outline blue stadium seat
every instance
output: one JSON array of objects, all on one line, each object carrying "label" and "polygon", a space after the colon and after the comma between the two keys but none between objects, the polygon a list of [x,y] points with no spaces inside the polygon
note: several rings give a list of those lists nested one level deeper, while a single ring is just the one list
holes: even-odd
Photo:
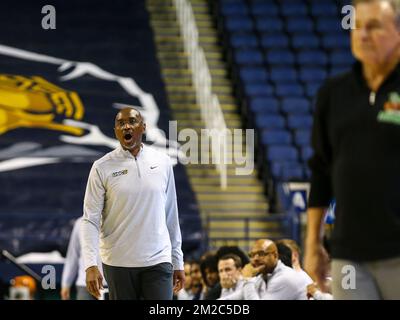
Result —
[{"label": "blue stadium seat", "polygon": [[289,115],[287,119],[288,126],[289,128],[294,130],[303,129],[311,129],[313,121],[313,120],[311,115]]},{"label": "blue stadium seat", "polygon": [[355,61],[354,57],[353,56],[350,51],[341,50],[339,51],[334,51],[330,53],[329,57],[331,65],[338,66],[351,66]]},{"label": "blue stadium seat", "polygon": [[303,97],[304,93],[302,86],[299,84],[287,84],[280,83],[276,84],[276,89],[275,91],[277,96],[282,98],[287,97]]},{"label": "blue stadium seat", "polygon": [[301,147],[308,146],[310,145],[311,141],[311,130],[303,129],[299,129],[301,130],[296,130],[294,136],[294,140],[296,145]]},{"label": "blue stadium seat", "polygon": [[296,181],[300,180],[302,181],[304,179],[305,175],[304,171],[303,166],[299,165],[299,166],[291,168],[287,168],[283,167],[282,170],[281,179],[284,181]]},{"label": "blue stadium seat", "polygon": [[271,86],[267,83],[245,83],[244,86],[244,90],[246,95],[250,97],[259,96],[271,96],[274,94],[274,90],[272,86]]},{"label": "blue stadium seat", "polygon": [[283,24],[281,19],[280,18],[272,17],[268,17],[262,16],[257,18],[256,23],[256,29],[261,32],[271,32],[269,33],[283,31]]},{"label": "blue stadium seat", "polygon": [[313,150],[311,146],[306,146],[301,149],[301,158],[304,163],[305,163],[310,159],[313,154]]},{"label": "blue stadium seat", "polygon": [[281,180],[285,181],[303,179],[305,175],[304,169],[304,165],[302,165],[298,162],[293,161],[293,162],[286,161],[284,162],[281,161],[277,162],[271,162],[270,166],[271,170],[272,177],[277,180]]},{"label": "blue stadium seat", "polygon": [[305,4],[300,2],[286,2],[282,3],[281,4],[281,9],[282,15],[286,17],[295,16],[306,16],[307,14],[307,8]]},{"label": "blue stadium seat", "polygon": [[293,47],[297,50],[302,49],[318,49],[320,44],[319,41],[318,37],[313,34],[294,34],[292,38],[292,43]]},{"label": "blue stadium seat", "polygon": [[259,50],[249,49],[244,49],[242,50],[238,50],[235,55],[235,57],[236,63],[244,65],[256,65],[261,64],[263,63],[263,59],[262,54]]},{"label": "blue stadium seat", "polygon": [[330,0],[326,1],[319,0],[317,1],[312,1],[310,2],[311,6],[311,14],[314,16],[337,16],[339,11],[338,10],[337,6],[331,1]]},{"label": "blue stadium seat", "polygon": [[264,130],[262,133],[261,138],[261,142],[264,144],[268,146],[275,145],[291,145],[292,141],[292,136],[290,132],[286,130],[283,130],[279,129],[281,130]]},{"label": "blue stadium seat", "polygon": [[272,67],[270,72],[270,76],[271,80],[277,83],[295,83],[297,80],[297,73],[295,69],[294,68],[284,67]]},{"label": "blue stadium seat", "polygon": [[246,16],[227,16],[225,22],[226,29],[231,32],[235,32],[239,31],[246,32],[244,31],[249,32],[253,31],[253,23],[251,19]]},{"label": "blue stadium seat", "polygon": [[327,64],[328,60],[326,54],[321,50],[304,50],[297,53],[297,61],[299,65],[304,66],[311,65],[320,66],[324,66]]},{"label": "blue stadium seat", "polygon": [[306,114],[310,112],[310,103],[308,99],[302,98],[283,98],[281,104],[281,108],[284,113],[291,114]]},{"label": "blue stadium seat", "polygon": [[295,147],[291,146],[272,146],[268,148],[267,153],[267,159],[270,161],[298,161],[299,156],[298,151]]},{"label": "blue stadium seat", "polygon": [[350,40],[348,35],[342,32],[341,33],[333,34],[325,34],[322,38],[322,44],[325,49],[330,50],[335,50],[342,49],[350,51]]},{"label": "blue stadium seat", "polygon": [[293,53],[289,51],[283,50],[269,50],[266,55],[266,62],[272,65],[290,65],[294,64],[295,60]]},{"label": "blue stadium seat", "polygon": [[307,83],[306,86],[306,95],[310,98],[314,98],[316,95],[318,91],[322,84],[323,83],[320,82],[316,83]]},{"label": "blue stadium seat", "polygon": [[283,33],[273,33],[269,34],[263,34],[261,37],[261,46],[267,49],[288,48],[289,44],[289,40],[288,36]]},{"label": "blue stadium seat", "polygon": [[318,18],[316,24],[316,31],[320,33],[335,33],[342,32],[343,30],[341,24],[341,20],[337,17],[333,18],[329,18],[323,17],[322,18]]},{"label": "blue stadium seat", "polygon": [[301,33],[312,32],[313,30],[313,23],[311,19],[304,17],[296,17],[294,18],[289,18],[286,23],[286,28],[289,33]]},{"label": "blue stadium seat", "polygon": [[307,83],[310,82],[321,82],[325,80],[327,76],[327,72],[325,68],[315,68],[317,67],[312,68],[306,67],[304,67],[300,69],[299,77],[300,75],[300,80]]},{"label": "blue stadium seat", "polygon": [[284,117],[279,115],[275,115],[257,114],[256,118],[255,119],[256,125],[261,129],[283,129],[285,128],[285,124],[286,122]]},{"label": "blue stadium seat", "polygon": [[278,178],[282,176],[282,171],[285,167],[287,169],[299,167],[300,163],[299,161],[271,161],[270,164],[271,172],[273,176]]},{"label": "blue stadium seat", "polygon": [[267,73],[263,68],[259,67],[241,67],[240,70],[240,77],[242,81],[247,83],[262,82],[266,82],[268,79]]},{"label": "blue stadium seat", "polygon": [[250,109],[254,112],[263,112],[267,114],[278,114],[279,112],[279,103],[277,99],[276,98],[268,97],[256,97],[258,98],[254,98],[250,99],[249,103]]},{"label": "blue stadium seat", "polygon": [[278,16],[279,12],[279,10],[277,6],[272,2],[258,1],[254,1],[250,3],[250,10],[253,15],[273,16],[274,17]]},{"label": "blue stadium seat", "polygon": [[248,8],[248,7],[244,1],[236,1],[234,2],[226,2],[221,4],[221,13],[224,15],[231,15],[248,14],[249,9]]},{"label": "blue stadium seat", "polygon": [[230,42],[233,48],[252,48],[257,47],[258,43],[257,37],[254,34],[250,33],[232,33],[231,36]]}]

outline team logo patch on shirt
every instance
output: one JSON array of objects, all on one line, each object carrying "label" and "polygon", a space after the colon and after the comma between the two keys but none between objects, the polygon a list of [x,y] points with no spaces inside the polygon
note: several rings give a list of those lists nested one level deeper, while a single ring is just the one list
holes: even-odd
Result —
[{"label": "team logo patch on shirt", "polygon": [[125,170],[123,170],[115,172],[112,173],[112,176],[115,177],[123,175],[125,175],[129,172],[128,171],[126,168]]},{"label": "team logo patch on shirt", "polygon": [[393,92],[392,91],[389,95],[389,99],[384,105],[384,110],[380,111],[378,114],[377,118],[379,122],[383,122],[392,123],[400,125],[400,97],[399,93]]}]

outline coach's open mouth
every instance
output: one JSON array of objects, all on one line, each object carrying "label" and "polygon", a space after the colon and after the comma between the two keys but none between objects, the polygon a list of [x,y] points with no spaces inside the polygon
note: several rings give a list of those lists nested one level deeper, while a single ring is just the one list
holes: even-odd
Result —
[{"label": "coach's open mouth", "polygon": [[132,136],[130,133],[126,133],[128,134],[124,134],[124,141],[127,143],[131,142],[133,137]]}]

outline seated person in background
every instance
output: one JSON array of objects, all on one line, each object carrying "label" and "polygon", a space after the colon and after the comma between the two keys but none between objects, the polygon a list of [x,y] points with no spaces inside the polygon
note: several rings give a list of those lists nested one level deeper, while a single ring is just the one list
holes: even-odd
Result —
[{"label": "seated person in background", "polygon": [[176,299],[179,300],[193,300],[194,296],[194,295],[191,289],[192,285],[190,273],[191,273],[191,262],[186,261],[184,264],[185,280],[184,286],[176,295]]},{"label": "seated person in background", "polygon": [[[74,281],[76,278],[75,284],[77,293],[76,300],[97,300],[86,290],[86,273],[84,268],[81,244],[82,244],[81,237],[81,228],[82,216],[75,221],[75,223],[71,235],[68,246],[67,254],[65,260],[62,276],[61,290],[60,294],[62,300],[70,300],[70,291]],[[102,265],[99,254],[98,256],[98,265],[101,273],[103,276]],[[103,278],[103,287],[107,286],[104,276]]]},{"label": "seated person in background", "polygon": [[245,252],[241,250],[238,246],[222,246],[217,250],[216,255],[218,261],[219,261],[221,257],[222,257],[228,254],[233,254],[238,256],[241,260],[241,265],[243,266],[249,263],[250,262],[249,258]]},{"label": "seated person in background", "polygon": [[219,283],[218,266],[218,261],[214,253],[209,252],[205,254],[202,258],[200,263],[200,267],[203,279],[205,286],[203,289],[203,300],[215,300],[219,298],[221,293],[221,287]]},{"label": "seated person in background", "polygon": [[279,260],[280,260],[287,266],[291,268],[293,268],[292,265],[292,252],[290,248],[284,244],[282,243],[276,243],[277,248],[278,250]]},{"label": "seated person in background", "polygon": [[238,291],[242,290],[243,282],[243,278],[241,272],[242,267],[242,263],[240,257],[234,254],[227,254],[220,258],[218,262],[218,267],[220,282],[222,289],[220,299],[225,300],[229,300],[231,295]]},{"label": "seated person in background", "polygon": [[36,281],[32,276],[26,275],[20,275],[22,276],[17,276],[11,280],[11,285],[9,297],[10,300],[35,300],[35,294],[37,290],[37,286]]},{"label": "seated person in background", "polygon": [[242,273],[244,279],[243,289],[236,294],[234,299],[241,300],[306,300],[306,288],[304,284],[293,269],[284,265],[279,259],[277,247],[274,242],[268,239],[260,239],[255,242],[249,254],[252,261],[243,268]]},{"label": "seated person in background", "polygon": [[313,281],[309,275],[302,269],[300,261],[301,261],[301,250],[298,244],[294,240],[290,239],[282,239],[277,241],[276,242],[277,245],[282,243],[283,244],[290,248],[292,252],[292,268],[297,272],[299,276],[303,278],[305,285],[308,285],[313,283]]},{"label": "seated person in background", "polygon": [[202,276],[200,268],[200,262],[196,260],[191,261],[190,269],[191,289],[192,296],[192,300],[201,300],[202,298],[203,284]]}]

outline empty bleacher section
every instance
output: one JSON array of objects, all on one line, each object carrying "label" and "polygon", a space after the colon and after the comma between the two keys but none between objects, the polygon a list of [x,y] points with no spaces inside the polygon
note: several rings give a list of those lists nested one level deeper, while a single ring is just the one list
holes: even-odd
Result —
[{"label": "empty bleacher section", "polygon": [[[257,170],[249,176],[235,175],[236,165],[228,165],[228,186],[227,190],[221,190],[219,183],[219,176],[213,165],[195,164],[190,164],[185,167],[196,195],[204,226],[208,230],[209,248],[214,249],[226,244],[232,244],[239,245],[246,250],[253,241],[261,237],[279,238],[287,234],[288,227],[286,217],[273,216],[268,213],[269,207],[262,183],[257,177]],[[195,89],[192,83],[192,76],[188,63],[188,56],[184,49],[183,42],[179,29],[174,1],[156,0],[148,0],[147,4],[155,36],[155,41],[170,104],[173,116],[178,122],[178,131],[190,127],[198,132],[206,126],[202,121],[200,109],[196,102]],[[239,107],[234,96],[232,81],[227,71],[227,66],[213,18],[211,14],[210,6],[207,0],[190,0],[199,33],[200,45],[204,50],[212,78],[212,87],[220,101],[225,121],[229,129],[244,127],[240,117]]]},{"label": "empty bleacher section", "polygon": [[307,161],[312,153],[310,145],[310,135],[314,102],[318,88],[328,76],[333,76],[349,69],[353,61],[349,46],[349,35],[341,26],[342,17],[341,8],[350,1],[326,0],[221,0],[210,2],[220,33],[234,81],[236,95],[241,104],[241,112],[246,121],[246,127],[256,128],[258,133],[258,164],[266,185],[272,209],[277,209],[275,199],[277,183],[288,181],[307,181],[310,177]]},{"label": "empty bleacher section", "polygon": [[[4,1],[0,16],[0,241],[0,249],[6,249],[16,256],[33,251],[45,252],[58,250],[65,255],[73,221],[82,214],[83,198],[88,175],[92,162],[116,146],[113,133],[114,117],[120,106],[136,106],[141,109],[149,130],[160,128],[168,135],[168,122],[171,118],[154,46],[153,35],[144,1],[59,0],[50,2],[57,11],[56,30],[45,30],[41,28],[41,8],[47,3],[43,1]],[[179,164],[174,166],[183,238],[183,250],[189,255],[203,250],[204,238],[197,203],[183,166]],[[148,143],[163,144],[158,136],[147,134]],[[13,23],[9,24],[8,16],[13,17]]]}]

